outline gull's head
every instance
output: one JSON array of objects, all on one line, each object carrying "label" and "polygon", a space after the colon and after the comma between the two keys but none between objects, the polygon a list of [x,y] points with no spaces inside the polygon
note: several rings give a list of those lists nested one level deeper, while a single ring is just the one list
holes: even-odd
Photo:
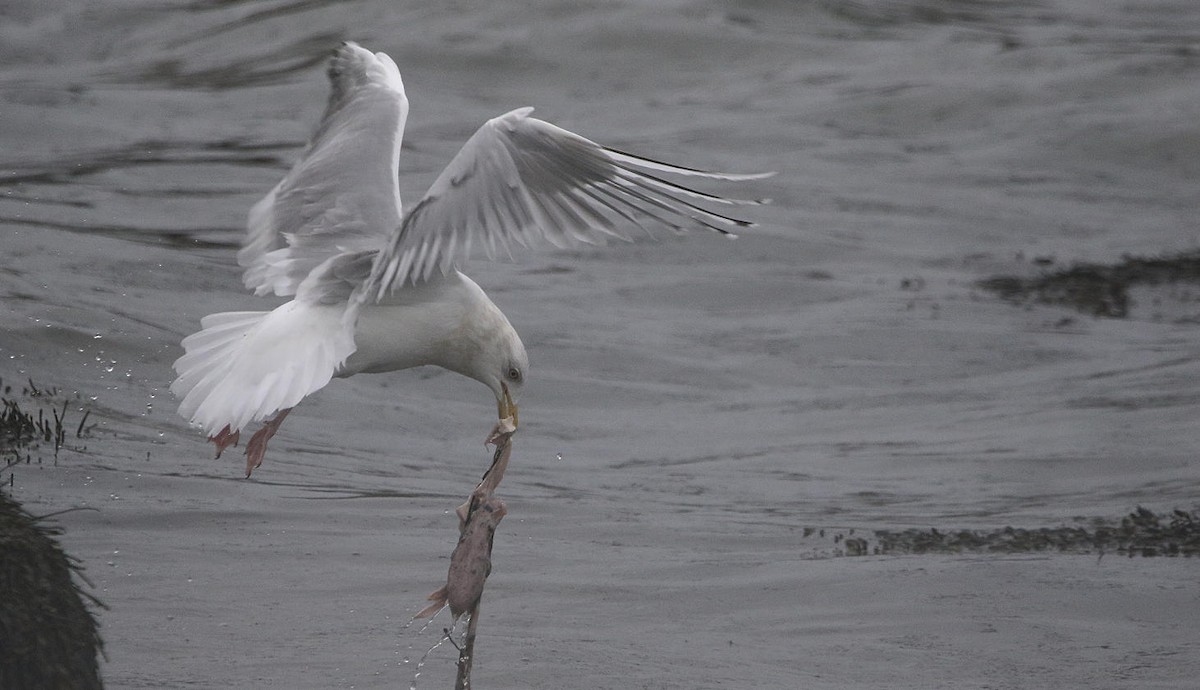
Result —
[{"label": "gull's head", "polygon": [[447,368],[484,383],[495,395],[500,419],[511,418],[516,426],[518,408],[517,403],[525,382],[529,365],[527,353],[519,336],[506,317],[475,283],[461,273],[455,272],[438,289],[448,294],[454,294],[466,307],[459,314],[462,318],[450,337],[443,361],[436,362]]},{"label": "gull's head", "polygon": [[518,415],[518,399],[525,383],[529,365],[526,350],[518,334],[501,312],[489,303],[488,308],[482,310],[481,318],[473,323],[456,343],[461,348],[456,367],[452,362],[446,367],[460,372],[485,384],[494,394],[500,419],[512,418],[515,426]]},{"label": "gull's head", "polygon": [[518,426],[518,400],[523,387],[528,369],[528,357],[523,344],[514,329],[505,321],[483,352],[479,378],[493,391],[497,401],[499,419],[512,418],[514,426]]}]

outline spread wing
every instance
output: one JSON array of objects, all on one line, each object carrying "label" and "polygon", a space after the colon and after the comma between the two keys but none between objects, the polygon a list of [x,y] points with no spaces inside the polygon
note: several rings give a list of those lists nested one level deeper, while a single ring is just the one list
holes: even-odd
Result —
[{"label": "spread wing", "polygon": [[409,210],[372,266],[371,274],[356,296],[359,302],[378,300],[405,284],[428,280],[436,271],[444,274],[471,254],[472,246],[482,246],[490,259],[495,257],[497,246],[509,253],[513,244],[523,247],[540,240],[559,247],[583,243],[598,244],[610,236],[628,240],[621,227],[660,224],[679,231],[700,227],[725,234],[753,224],[709,210],[708,206],[763,203],[730,199],[698,191],[660,177],[656,173],[721,180],[759,179],[772,173],[744,175],[706,172],[662,163],[607,148],[551,124],[529,116],[533,108],[521,108],[486,122],[467,142],[419,202]]},{"label": "spread wing", "polygon": [[309,275],[348,265],[357,265],[362,256],[382,249],[401,220],[397,164],[408,107],[402,80],[395,63],[385,53],[373,53],[347,41],[335,53],[328,71],[333,90],[323,117],[307,149],[283,180],[249,212],[248,237],[237,258],[244,271],[244,284],[259,294],[294,295]]}]

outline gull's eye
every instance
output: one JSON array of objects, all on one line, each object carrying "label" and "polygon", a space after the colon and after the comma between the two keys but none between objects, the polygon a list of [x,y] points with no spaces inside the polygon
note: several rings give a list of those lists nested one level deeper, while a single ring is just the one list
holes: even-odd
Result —
[{"label": "gull's eye", "polygon": [[521,372],[515,367],[511,367],[507,372],[507,378],[511,381],[518,384],[521,380]]}]

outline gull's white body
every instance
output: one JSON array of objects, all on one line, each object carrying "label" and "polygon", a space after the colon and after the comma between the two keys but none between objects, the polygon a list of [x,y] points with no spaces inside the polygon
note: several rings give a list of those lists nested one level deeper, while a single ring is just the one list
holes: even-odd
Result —
[{"label": "gull's white body", "polygon": [[472,377],[472,364],[486,357],[488,349],[504,350],[523,367],[528,365],[523,345],[506,317],[477,284],[458,270],[400,290],[377,303],[365,305],[360,309],[351,335],[343,326],[347,305],[308,304],[295,299],[270,312],[235,312],[210,315],[202,321],[203,330],[184,341],[188,353],[175,363],[180,375],[172,389],[190,387],[180,410],[213,436],[227,425],[233,430],[295,405],[336,378],[362,373],[380,373],[433,364]]},{"label": "gull's white body", "polygon": [[461,363],[475,360],[479,354],[475,350],[498,344],[490,342],[498,337],[514,339],[513,346],[520,345],[520,339],[505,316],[476,283],[459,271],[398,291],[379,303],[361,309],[355,331],[356,350],[346,361],[335,375],[347,376],[359,373],[379,373],[425,365],[435,365],[470,376]]},{"label": "gull's white body", "polygon": [[266,421],[248,448],[248,471],[259,463],[267,441],[290,409],[335,377],[436,365],[482,381],[494,392],[502,415],[513,414],[528,365],[526,351],[512,325],[480,287],[456,269],[476,245],[493,257],[497,246],[505,250],[540,240],[559,246],[625,237],[616,226],[650,220],[676,230],[700,227],[728,234],[725,227],[751,224],[708,211],[694,202],[744,203],[693,190],[654,176],[651,172],[725,180],[750,179],[764,176],[709,173],[656,162],[609,149],[530,116],[531,108],[519,109],[484,123],[421,199],[405,212],[398,194],[398,159],[409,106],[399,71],[389,57],[346,42],[336,53],[330,67],[332,92],[327,110],[305,153],[285,178],[249,211],[247,242],[238,255],[246,286],[259,293],[294,297],[273,311],[212,314],[202,320],[202,330],[183,340],[186,353],[174,365],[179,376],[170,389],[181,399],[180,414],[205,430],[221,449],[236,441],[239,430],[252,422]]}]

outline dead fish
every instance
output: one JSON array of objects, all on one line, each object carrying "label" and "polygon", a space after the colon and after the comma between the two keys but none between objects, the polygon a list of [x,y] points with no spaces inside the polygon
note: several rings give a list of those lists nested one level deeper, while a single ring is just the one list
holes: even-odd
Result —
[{"label": "dead fish", "polygon": [[491,553],[495,529],[506,514],[506,505],[493,495],[506,470],[511,452],[511,438],[516,429],[515,418],[501,418],[485,442],[496,446],[492,464],[467,502],[455,509],[459,520],[460,537],[452,556],[446,584],[427,597],[432,603],[416,614],[413,619],[433,616],[449,603],[455,621],[466,611],[473,610],[482,595],[483,588],[491,569]]},{"label": "dead fish", "polygon": [[432,616],[448,603],[453,617],[456,621],[462,614],[472,610],[482,595],[486,580],[491,571],[491,554],[495,529],[507,512],[504,502],[495,498],[482,498],[477,495],[472,500],[473,505],[463,527],[459,541],[452,555],[447,578],[447,583],[429,596],[430,604],[413,618],[423,618]]},{"label": "dead fish", "polygon": [[507,443],[516,430],[516,422],[514,417],[509,416],[501,418],[485,441],[485,445],[492,445],[499,446]]}]

